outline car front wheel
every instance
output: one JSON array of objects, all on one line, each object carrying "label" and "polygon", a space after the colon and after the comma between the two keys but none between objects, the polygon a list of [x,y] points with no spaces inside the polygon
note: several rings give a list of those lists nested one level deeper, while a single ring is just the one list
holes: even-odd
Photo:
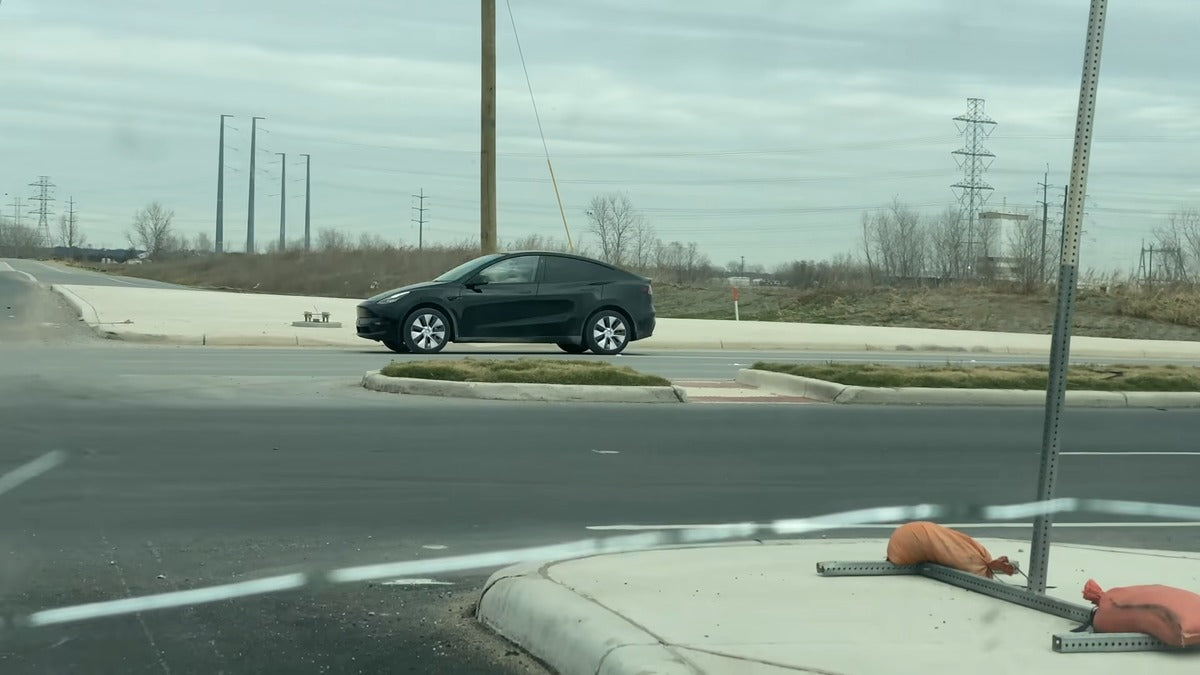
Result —
[{"label": "car front wheel", "polygon": [[382,344],[390,350],[397,353],[410,353],[410,351],[404,340],[396,336],[386,337],[381,340]]},{"label": "car front wheel", "polygon": [[611,310],[603,310],[592,316],[587,323],[585,329],[585,342],[588,348],[596,354],[603,355],[614,355],[623,351],[628,344],[630,333],[628,322],[622,314]]},{"label": "car front wheel", "polygon": [[581,354],[587,351],[589,349],[586,345],[567,342],[561,342],[556,345],[563,351],[570,354]]},{"label": "car front wheel", "polygon": [[411,353],[420,354],[431,354],[439,352],[446,346],[449,336],[449,329],[448,320],[442,312],[434,308],[418,308],[407,316],[401,327],[401,334],[405,344]]}]

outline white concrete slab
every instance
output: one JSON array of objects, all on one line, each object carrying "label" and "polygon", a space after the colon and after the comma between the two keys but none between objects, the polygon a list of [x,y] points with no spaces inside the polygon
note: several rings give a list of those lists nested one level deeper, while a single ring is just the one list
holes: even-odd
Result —
[{"label": "white concrete slab", "polygon": [[[508,626],[526,631],[557,619],[563,603],[550,594],[519,594],[517,585],[555,583],[560,590],[589,602],[591,615],[574,606],[571,615],[582,617],[568,638],[586,656],[592,643],[604,642],[609,652],[620,652],[623,645],[660,644],[663,653],[645,655],[652,663],[672,655],[684,659],[696,673],[721,674],[812,672],[869,674],[964,672],[1011,673],[1081,673],[1195,673],[1200,666],[1200,653],[1161,653],[1058,654],[1051,650],[1052,634],[1070,632],[1075,623],[919,576],[823,578],[814,572],[817,561],[885,559],[886,539],[826,540],[668,549],[552,562],[536,571],[498,581],[511,602],[496,607],[484,594],[480,618],[504,635]],[[1050,594],[1083,605],[1082,586],[1091,577],[1105,588],[1152,583],[1200,589],[1200,554],[1056,545],[1051,554]],[[562,663],[550,663],[562,672],[639,672],[627,655],[620,670],[559,654]],[[1027,564],[1028,541],[984,539],[989,551]],[[554,645],[540,645],[535,632],[510,636],[537,656],[554,655]],[[617,617],[628,622],[616,634],[605,633]],[[1002,578],[1020,586],[1022,578]]]}]

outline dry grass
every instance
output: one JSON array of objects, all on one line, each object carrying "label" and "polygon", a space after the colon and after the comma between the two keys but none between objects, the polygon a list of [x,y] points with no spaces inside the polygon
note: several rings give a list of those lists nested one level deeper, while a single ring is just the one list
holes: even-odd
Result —
[{"label": "dry grass", "polygon": [[[1048,334],[1052,328],[1055,298],[1052,289],[1025,294],[1010,288],[962,283],[933,288],[869,288],[859,284],[833,288],[803,290],[783,287],[753,287],[740,290],[740,311],[742,320],[802,322],[1013,332]],[[405,248],[367,248],[306,253],[293,251],[250,256],[235,254],[197,257],[132,266],[112,265],[104,271],[199,287],[250,292],[364,298],[391,287],[427,280],[479,253],[467,244],[455,247]],[[1104,337],[1200,341],[1200,289],[1180,288],[1145,291],[1134,287],[1107,292],[1080,289],[1073,327],[1075,335]],[[655,305],[660,318],[733,319],[731,288],[721,285],[685,286],[660,282],[655,284]]]},{"label": "dry grass", "polygon": [[204,288],[250,292],[352,298],[364,298],[387,289],[430,279],[478,255],[478,250],[465,247],[428,248],[418,251],[414,248],[388,248],[313,252],[291,251],[250,256],[239,254],[202,256],[136,265],[113,265],[100,269],[109,272]]},{"label": "dry grass", "polygon": [[[739,309],[742,320],[780,321],[1049,334],[1052,329],[1056,298],[1052,289],[1026,294],[1004,288],[970,284],[956,284],[935,288],[884,288],[869,290],[803,290],[775,287],[754,287],[739,291]],[[1134,289],[1107,294],[1097,290],[1079,289],[1072,330],[1075,335],[1121,338],[1200,341],[1200,290],[1177,289],[1171,292],[1147,293]],[[712,319],[733,319],[733,307],[729,288],[678,287],[660,284],[655,287],[655,306],[661,317]]]},{"label": "dry grass", "polygon": [[466,382],[521,383],[632,386],[670,386],[670,381],[657,376],[640,373],[628,367],[618,367],[604,361],[564,359],[466,359],[459,360],[429,360],[393,362],[382,369],[382,374],[387,376]]},{"label": "dry grass", "polygon": [[[830,381],[846,385],[889,388],[908,387],[1046,390],[1048,377],[1046,366],[1024,365],[1000,366],[900,366],[838,363],[814,364],[774,363],[758,362],[752,368]],[[1192,392],[1200,390],[1200,368],[1181,366],[1119,366],[1072,366],[1068,372],[1068,388],[1072,390],[1105,391]]]}]

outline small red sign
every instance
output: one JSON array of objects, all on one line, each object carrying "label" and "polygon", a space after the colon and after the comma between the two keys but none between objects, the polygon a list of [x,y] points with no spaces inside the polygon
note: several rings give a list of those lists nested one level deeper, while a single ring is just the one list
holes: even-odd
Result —
[{"label": "small red sign", "polygon": [[733,286],[732,291],[732,298],[735,302],[738,301],[739,293],[738,288]]}]

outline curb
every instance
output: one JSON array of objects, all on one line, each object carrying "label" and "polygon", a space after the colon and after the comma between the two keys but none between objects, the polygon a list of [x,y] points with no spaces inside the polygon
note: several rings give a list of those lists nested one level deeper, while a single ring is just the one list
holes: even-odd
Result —
[{"label": "curb", "polygon": [[[49,288],[64,298],[68,303],[74,307],[81,320],[85,321],[88,325],[99,332],[98,324],[100,323],[98,312],[91,304],[76,294],[61,286],[56,284],[50,284]],[[86,317],[86,314],[89,309],[94,320],[89,321]]]},{"label": "curb", "polygon": [[[911,387],[893,388],[851,386],[807,377],[750,369],[740,369],[736,377],[737,382],[757,387],[772,394],[802,396],[823,402],[843,404],[968,406],[1040,406],[1045,404],[1046,394],[1044,390],[1021,390]],[[1200,392],[1122,392],[1073,390],[1066,392],[1066,404],[1073,407],[1096,408],[1200,408]]]},{"label": "curb", "polygon": [[637,673],[654,673],[658,675],[696,675],[696,671],[676,655],[656,637],[603,606],[580,595],[547,577],[545,571],[549,565],[538,566],[518,565],[495,572],[485,585],[479,600],[475,617],[485,626],[531,654],[561,675],[623,675]]},{"label": "curb", "polygon": [[385,393],[514,401],[551,401],[629,403],[687,403],[686,391],[676,386],[653,387],[649,386],[626,386],[464,382],[383,376],[379,371],[369,371],[364,375],[361,384],[364,388]]}]

